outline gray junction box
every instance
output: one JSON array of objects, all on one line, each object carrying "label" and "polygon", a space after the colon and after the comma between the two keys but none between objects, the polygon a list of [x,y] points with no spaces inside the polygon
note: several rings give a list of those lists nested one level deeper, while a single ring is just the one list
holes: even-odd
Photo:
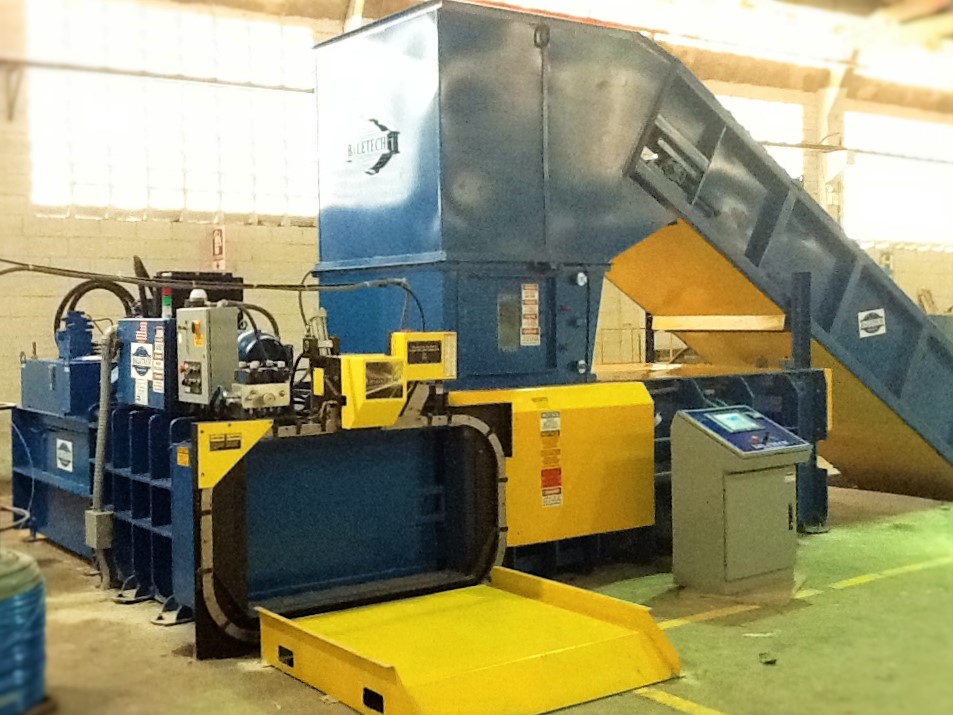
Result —
[{"label": "gray junction box", "polygon": [[746,405],[681,411],[673,421],[671,433],[672,465],[673,569],[676,584],[706,592],[728,594],[764,588],[793,586],[797,534],[796,495],[796,465],[809,459],[811,445]]}]

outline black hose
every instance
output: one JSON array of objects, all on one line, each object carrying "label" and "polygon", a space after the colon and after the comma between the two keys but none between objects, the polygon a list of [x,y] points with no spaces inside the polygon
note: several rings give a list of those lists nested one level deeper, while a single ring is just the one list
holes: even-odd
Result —
[{"label": "black hose", "polygon": [[73,287],[63,298],[57,308],[54,316],[53,327],[54,336],[60,327],[65,313],[69,310],[74,310],[80,300],[89,293],[96,290],[104,290],[113,294],[119,299],[123,306],[126,317],[131,317],[135,315],[135,299],[129,291],[114,281],[103,280],[98,278],[85,281]]},{"label": "black hose", "polygon": [[302,353],[298,355],[293,364],[289,384],[289,388],[293,391],[295,384],[295,378],[301,361],[305,356],[306,354],[302,352]]},{"label": "black hose", "polygon": [[406,282],[401,285],[406,294],[410,296],[416,305],[421,321],[421,331],[426,332],[427,329],[424,309],[422,304],[418,297]]},{"label": "black hose", "polygon": [[[297,296],[299,311],[305,330],[307,330],[309,326],[309,322],[305,310],[303,300],[303,292],[298,291]],[[312,275],[309,269],[302,278],[300,283],[303,287],[307,279]]]},{"label": "black hose", "polygon": [[238,306],[240,310],[249,311],[253,311],[257,312],[266,318],[269,322],[272,328],[273,334],[275,338],[280,340],[280,333],[277,321],[271,312],[260,306],[244,302],[230,301],[228,304]]}]

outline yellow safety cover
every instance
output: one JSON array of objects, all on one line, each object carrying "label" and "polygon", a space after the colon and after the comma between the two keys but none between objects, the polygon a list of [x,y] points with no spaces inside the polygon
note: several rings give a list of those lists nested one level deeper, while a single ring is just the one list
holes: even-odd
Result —
[{"label": "yellow safety cover", "polygon": [[460,407],[496,403],[512,403],[513,456],[507,459],[506,515],[508,528],[507,546],[518,546],[653,525],[655,512],[654,469],[654,403],[643,384],[632,382],[556,386],[520,389],[452,392],[449,397],[450,406]]}]

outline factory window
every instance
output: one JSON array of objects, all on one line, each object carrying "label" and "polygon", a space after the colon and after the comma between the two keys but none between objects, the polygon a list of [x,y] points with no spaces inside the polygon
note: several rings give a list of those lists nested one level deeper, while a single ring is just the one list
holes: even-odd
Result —
[{"label": "factory window", "polygon": [[[804,110],[802,104],[732,96],[721,95],[717,98],[756,141],[789,144],[801,144],[804,140]],[[805,171],[804,150],[799,148],[767,146],[766,150],[791,177],[797,179],[803,178]]]},{"label": "factory window", "polygon": [[953,250],[953,238],[950,229],[949,188],[953,183],[953,123],[941,123],[899,118],[851,110],[845,114],[844,144],[852,149],[844,174],[843,222],[846,233],[864,246],[889,243],[928,248]]},{"label": "factory window", "polygon": [[310,28],[177,7],[106,0],[28,0],[28,44],[30,59],[55,68],[32,70],[29,85],[34,204],[45,206],[99,207],[121,211],[222,213],[309,216],[316,214],[317,163]]}]

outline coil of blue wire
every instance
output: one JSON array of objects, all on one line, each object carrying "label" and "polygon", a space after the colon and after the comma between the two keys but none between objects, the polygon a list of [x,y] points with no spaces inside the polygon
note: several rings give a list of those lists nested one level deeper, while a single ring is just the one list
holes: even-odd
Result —
[{"label": "coil of blue wire", "polygon": [[36,561],[24,554],[0,548],[0,715],[16,715],[26,712],[44,700],[45,687],[45,583]]}]

